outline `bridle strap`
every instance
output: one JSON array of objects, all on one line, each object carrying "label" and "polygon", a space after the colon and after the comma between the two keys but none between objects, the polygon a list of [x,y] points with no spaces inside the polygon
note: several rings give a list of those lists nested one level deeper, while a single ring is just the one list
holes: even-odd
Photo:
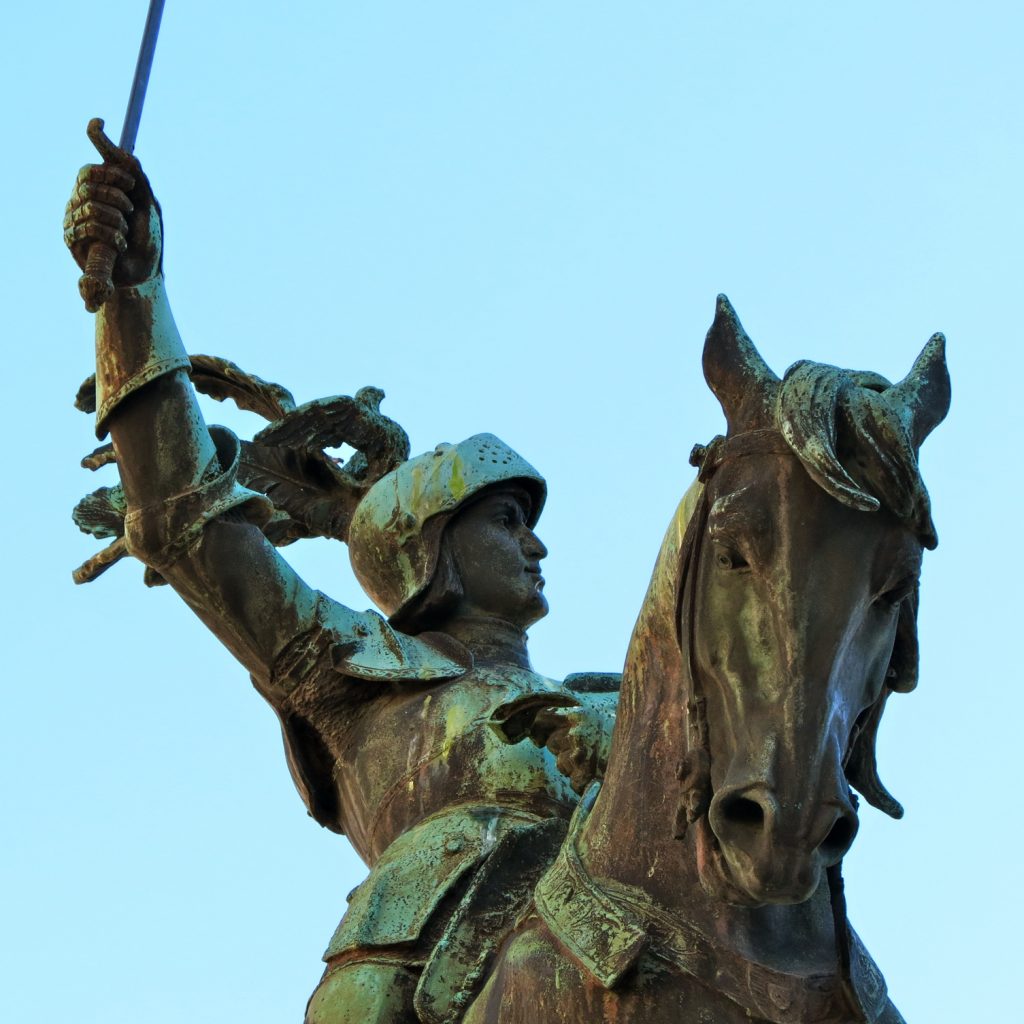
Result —
[{"label": "bridle strap", "polygon": [[884,994],[884,981],[874,964],[868,960],[868,970],[864,965],[864,958],[855,956],[854,936],[848,921],[845,891],[840,862],[827,868],[827,877],[833,921],[838,964],[838,975],[841,981],[844,996],[857,1022],[870,1022],[874,1019],[872,1015],[872,1001],[877,1003],[880,990]]},{"label": "bridle strap", "polygon": [[752,455],[781,454],[792,454],[792,449],[781,432],[774,429],[757,429],[727,437],[720,435],[715,437],[706,445],[696,444],[691,451],[689,460],[691,464],[699,469],[699,478],[702,483],[706,482],[726,459]]},{"label": "bridle strap", "polygon": [[[710,777],[710,752],[705,698],[701,692],[695,661],[694,625],[696,618],[697,587],[695,579],[699,565],[710,507],[706,489],[687,527],[682,546],[679,575],[680,589],[676,611],[677,642],[684,653],[688,682],[689,700],[686,713],[688,734],[687,748],[678,765],[677,773],[682,791],[673,829],[675,838],[683,838],[688,827],[706,814],[712,795]],[[756,455],[785,454],[791,451],[782,434],[778,430],[760,429],[743,432],[731,437],[717,436],[706,445],[695,445],[690,454],[690,463],[699,469],[699,480],[705,486],[717,469],[728,459]],[[682,635],[684,623],[687,635]]]},{"label": "bridle strap", "polygon": [[[793,454],[781,431],[772,429],[757,429],[726,437],[719,434],[706,445],[694,445],[689,462],[698,469],[698,480],[706,487],[684,537],[680,576],[682,587],[676,613],[677,639],[685,648],[689,696],[687,711],[689,742],[678,772],[683,791],[674,829],[675,838],[683,838],[688,824],[693,824],[706,814],[713,796],[710,778],[711,753],[706,712],[706,699],[700,691],[700,679],[695,660],[695,634],[697,595],[696,579],[710,508],[706,485],[717,470],[729,459],[761,455]],[[837,971],[843,994],[858,1022],[873,1020],[871,1003],[877,1002],[879,989],[885,992],[878,969],[864,970],[860,965],[871,960],[864,955],[855,956],[853,950],[860,947],[849,926],[840,862],[826,870],[837,955]],[[686,637],[680,635],[685,623]]]}]

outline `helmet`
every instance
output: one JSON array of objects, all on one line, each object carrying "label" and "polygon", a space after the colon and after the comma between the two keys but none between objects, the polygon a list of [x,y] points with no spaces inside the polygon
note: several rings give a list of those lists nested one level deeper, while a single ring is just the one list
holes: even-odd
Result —
[{"label": "helmet", "polygon": [[533,498],[526,521],[531,528],[536,524],[546,497],[546,482],[534,468],[495,435],[484,433],[473,436],[457,444],[439,444],[434,450],[406,461],[374,483],[360,502],[351,521],[347,537],[352,568],[363,589],[388,616],[394,617],[427,588],[433,578],[439,557],[442,528],[449,515],[482,490],[498,483],[520,483]]}]

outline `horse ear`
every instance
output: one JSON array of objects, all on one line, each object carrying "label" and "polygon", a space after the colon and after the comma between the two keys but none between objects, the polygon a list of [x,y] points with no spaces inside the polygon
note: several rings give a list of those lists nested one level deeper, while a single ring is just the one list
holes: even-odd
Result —
[{"label": "horse ear", "polygon": [[732,433],[771,425],[773,408],[779,381],[760,355],[745,331],[727,297],[721,293],[717,300],[715,319],[707,334],[703,355],[703,368],[706,381],[720,403]]},{"label": "horse ear", "polygon": [[915,362],[909,374],[899,383],[885,393],[886,399],[894,404],[912,439],[915,449],[920,447],[926,437],[945,417],[949,409],[951,398],[951,386],[945,355],[945,337],[937,332],[928,342]]}]

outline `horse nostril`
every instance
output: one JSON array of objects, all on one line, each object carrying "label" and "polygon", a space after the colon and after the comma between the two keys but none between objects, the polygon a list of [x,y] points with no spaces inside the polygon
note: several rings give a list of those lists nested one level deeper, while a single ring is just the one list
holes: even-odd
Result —
[{"label": "horse nostril", "polygon": [[856,832],[856,826],[847,816],[841,816],[836,821],[820,845],[819,849],[828,863],[836,863],[842,858],[852,845]]},{"label": "horse nostril", "polygon": [[755,801],[741,796],[735,796],[724,799],[719,808],[719,814],[723,823],[749,832],[759,832],[764,828],[765,816],[764,811],[761,805]]}]

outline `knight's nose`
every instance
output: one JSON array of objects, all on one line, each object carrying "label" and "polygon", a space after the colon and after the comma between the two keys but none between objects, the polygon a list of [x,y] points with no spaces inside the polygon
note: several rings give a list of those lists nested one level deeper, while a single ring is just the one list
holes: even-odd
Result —
[{"label": "knight's nose", "polygon": [[522,543],[522,548],[527,557],[533,558],[539,561],[547,557],[549,551],[538,536],[531,530],[527,528]]}]

